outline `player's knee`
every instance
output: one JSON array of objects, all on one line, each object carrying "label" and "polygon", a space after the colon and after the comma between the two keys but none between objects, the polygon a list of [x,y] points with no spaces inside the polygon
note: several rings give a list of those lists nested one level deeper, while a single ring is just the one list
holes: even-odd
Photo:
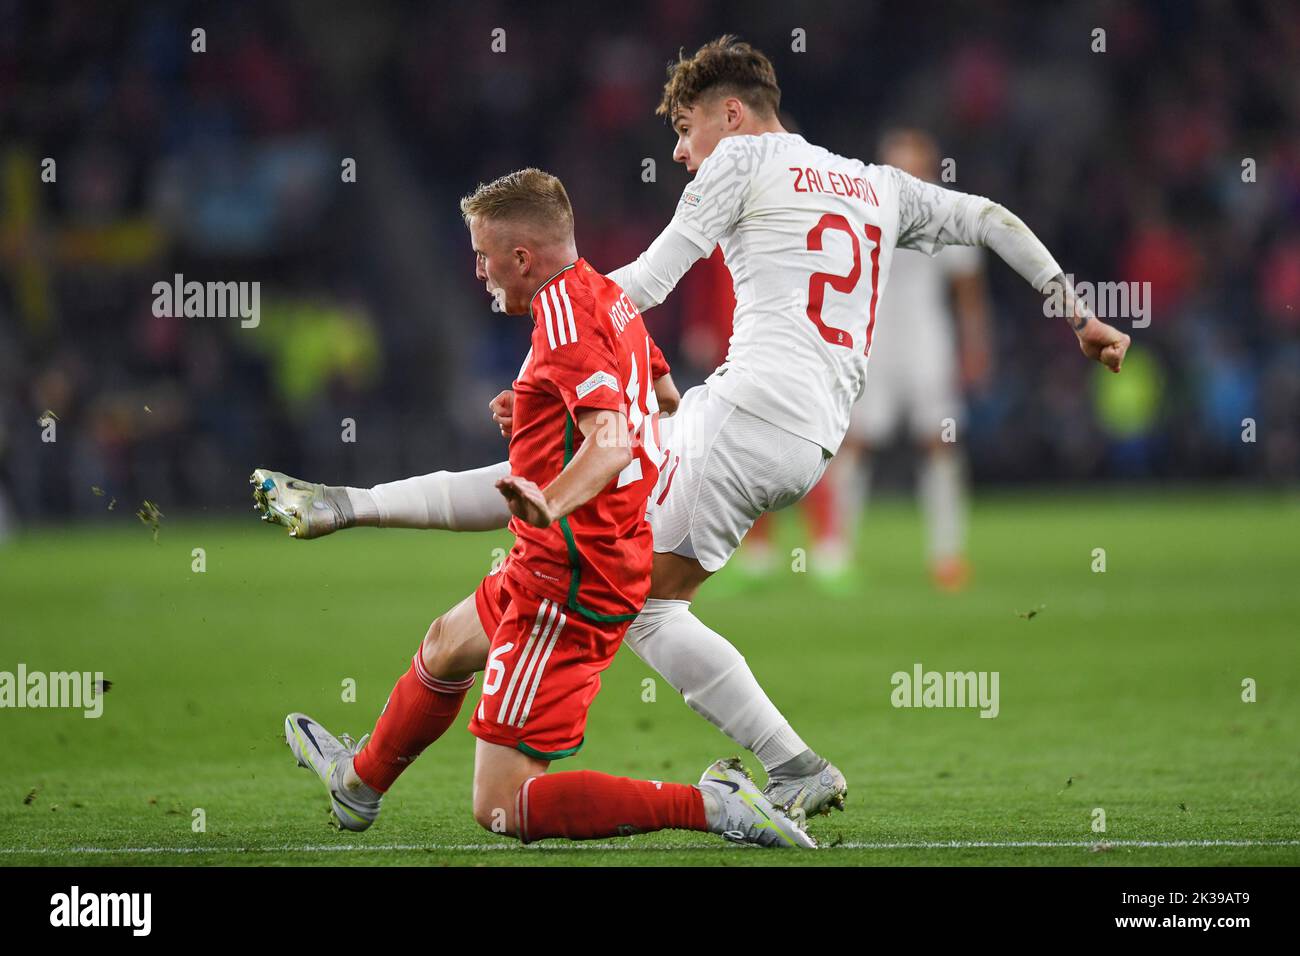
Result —
[{"label": "player's knee", "polygon": [[514,795],[495,787],[479,787],[476,781],[473,803],[473,813],[476,823],[485,830],[500,835],[516,835],[514,816]]},{"label": "player's knee", "polygon": [[502,834],[506,832],[507,818],[507,808],[492,806],[490,801],[482,801],[476,800],[473,809],[474,819],[479,826],[488,831]]},{"label": "player's knee", "polygon": [[444,618],[440,617],[431,624],[425,636],[421,649],[421,658],[426,671],[435,678],[446,679],[455,676],[452,672],[455,665],[456,650]]},{"label": "player's knee", "polygon": [[678,615],[689,611],[689,604],[683,601],[651,597],[645,604],[626,632],[624,642],[639,654],[638,646],[651,637]]}]

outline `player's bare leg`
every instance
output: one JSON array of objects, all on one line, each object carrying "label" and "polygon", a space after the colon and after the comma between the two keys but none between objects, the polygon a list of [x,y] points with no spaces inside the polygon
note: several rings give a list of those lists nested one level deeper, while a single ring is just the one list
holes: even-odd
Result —
[{"label": "player's bare leg", "polygon": [[529,779],[546,773],[550,765],[550,761],[533,757],[518,750],[480,740],[476,744],[472,799],[474,818],[481,827],[494,833],[520,837],[518,796],[525,782]]},{"label": "player's bare leg", "polygon": [[548,838],[595,839],[672,829],[717,833],[734,842],[782,848],[814,848],[816,843],[798,824],[759,793],[738,760],[719,761],[706,770],[698,786],[625,778],[586,770],[548,774],[549,762],[508,747],[480,739],[477,743],[472,807],[476,823],[491,832],[515,837],[526,843]]},{"label": "player's bare leg", "polygon": [[436,679],[454,683],[467,679],[484,668],[490,644],[477,611],[475,598],[471,595],[432,623],[421,645],[421,659],[426,671]]},{"label": "player's bare leg", "polygon": [[655,553],[650,600],[628,631],[624,642],[683,695],[689,705],[739,744],[754,753],[769,774],[765,795],[776,805],[799,815],[812,815],[843,807],[848,785],[840,771],[808,747],[766,695],[741,654],[723,636],[709,628],[690,611],[690,603],[710,573],[698,561],[675,553]]},{"label": "player's bare leg", "polygon": [[650,597],[657,599],[676,600],[689,602],[693,601],[703,583],[711,577],[713,573],[708,571],[696,560],[669,552],[657,552],[654,556]]}]

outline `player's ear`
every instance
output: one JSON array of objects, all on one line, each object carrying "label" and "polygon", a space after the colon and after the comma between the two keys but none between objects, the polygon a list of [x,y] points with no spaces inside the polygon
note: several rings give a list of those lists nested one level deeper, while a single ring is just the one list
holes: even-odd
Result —
[{"label": "player's ear", "polygon": [[533,258],[530,250],[522,246],[517,246],[513,251],[514,256],[519,275],[523,276],[527,276],[531,269]]},{"label": "player's ear", "polygon": [[743,123],[745,115],[745,107],[742,101],[736,97],[727,97],[722,104],[722,109],[724,128],[729,131],[737,129]]}]

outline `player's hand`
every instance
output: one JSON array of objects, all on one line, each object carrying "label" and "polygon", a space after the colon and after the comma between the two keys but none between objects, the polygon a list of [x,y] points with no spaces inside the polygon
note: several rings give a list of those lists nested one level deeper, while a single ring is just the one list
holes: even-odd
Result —
[{"label": "player's hand", "polygon": [[498,480],[496,486],[506,500],[511,513],[535,527],[548,528],[554,520],[545,495],[535,483],[521,476],[509,475]]},{"label": "player's hand", "polygon": [[1100,362],[1113,372],[1119,372],[1126,352],[1131,343],[1131,337],[1115,328],[1093,317],[1089,317],[1085,325],[1076,333],[1078,338],[1081,350],[1086,357]]},{"label": "player's hand", "polygon": [[680,394],[670,374],[666,374],[654,381],[654,388],[657,404],[661,414],[666,417],[673,415],[680,405]]},{"label": "player's hand", "polygon": [[499,426],[502,437],[508,440],[512,435],[514,394],[512,390],[508,389],[499,393],[489,404],[489,408],[492,412],[493,421]]}]

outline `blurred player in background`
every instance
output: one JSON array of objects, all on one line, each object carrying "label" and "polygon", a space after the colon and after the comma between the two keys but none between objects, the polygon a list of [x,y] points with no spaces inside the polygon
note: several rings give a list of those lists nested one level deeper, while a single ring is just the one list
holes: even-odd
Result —
[{"label": "blurred player in background", "polygon": [[[918,452],[917,491],[927,530],[927,554],[934,583],[943,590],[957,590],[967,582],[969,571],[965,556],[966,501],[965,462],[957,441],[965,432],[962,390],[979,389],[989,378],[991,363],[990,311],[979,248],[950,244],[930,258],[901,249],[894,260],[888,291],[881,300],[865,393],[854,408],[849,429],[827,476],[839,518],[831,523],[839,533],[813,557],[812,569],[824,566],[832,575],[851,561],[862,509],[869,491],[872,451],[888,444],[902,427]],[[934,139],[918,129],[895,129],[881,138],[881,161],[930,182],[938,178],[940,156]]]}]

